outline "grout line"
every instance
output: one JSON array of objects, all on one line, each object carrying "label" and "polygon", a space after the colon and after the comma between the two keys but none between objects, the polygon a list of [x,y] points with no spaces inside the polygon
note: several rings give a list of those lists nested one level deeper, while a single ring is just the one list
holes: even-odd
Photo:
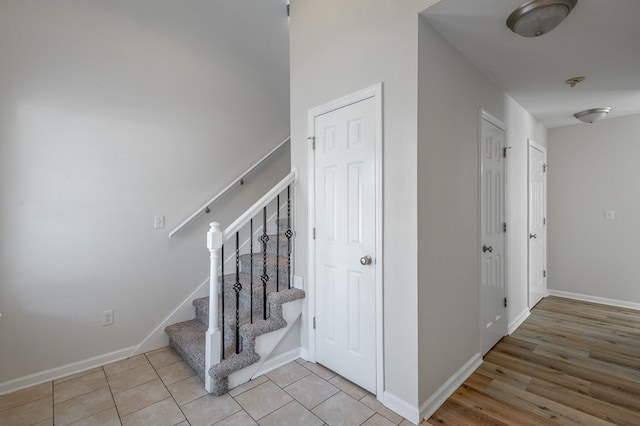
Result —
[{"label": "grout line", "polygon": [[121,426],[122,424],[122,418],[121,418],[119,410],[115,401],[114,395],[105,370],[104,371],[104,366],[102,366],[101,369],[105,377],[106,382],[110,392],[114,407],[118,416],[118,420],[120,424]]}]

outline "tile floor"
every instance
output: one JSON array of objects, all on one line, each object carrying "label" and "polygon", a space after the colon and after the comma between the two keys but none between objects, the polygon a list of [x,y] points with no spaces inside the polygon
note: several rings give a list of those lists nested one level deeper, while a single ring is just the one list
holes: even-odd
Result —
[{"label": "tile floor", "polygon": [[168,347],[12,393],[0,396],[0,426],[39,425],[151,425],[155,426],[168,425],[191,426],[208,425],[231,426],[249,425],[272,426],[292,425],[296,426],[351,425],[381,426],[388,425],[411,425],[408,421],[380,404],[371,394],[322,366],[299,359],[242,385],[219,397],[210,396],[204,391],[203,384],[173,349]]}]

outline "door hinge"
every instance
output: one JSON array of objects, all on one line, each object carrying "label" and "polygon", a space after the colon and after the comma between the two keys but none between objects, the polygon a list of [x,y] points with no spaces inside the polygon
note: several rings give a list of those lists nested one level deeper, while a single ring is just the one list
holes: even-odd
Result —
[{"label": "door hinge", "polygon": [[503,158],[507,158],[507,153],[508,149],[512,149],[511,148],[509,145],[508,147],[504,147],[503,150]]},{"label": "door hinge", "polygon": [[543,218],[543,225],[546,225],[546,218]]},{"label": "door hinge", "polygon": [[505,296],[504,301],[504,306],[506,309],[507,305],[507,299]]},{"label": "door hinge", "polygon": [[315,136],[311,136],[306,139],[310,140],[312,143],[312,148],[314,151],[316,147]]},{"label": "door hinge", "polygon": [[315,241],[316,237],[316,228],[314,228],[316,227],[312,228],[312,239],[314,239]]},{"label": "door hinge", "polygon": [[546,278],[546,270],[543,270],[543,278]]},{"label": "door hinge", "polygon": [[547,164],[543,164],[543,173],[546,173],[548,165]]},{"label": "door hinge", "polygon": [[316,317],[313,317],[313,328],[315,331],[316,327]]},{"label": "door hinge", "polygon": [[507,224],[505,221],[503,224],[503,232],[506,233],[507,231]]},{"label": "door hinge", "polygon": [[287,17],[290,17],[290,4],[287,4],[286,9]]}]

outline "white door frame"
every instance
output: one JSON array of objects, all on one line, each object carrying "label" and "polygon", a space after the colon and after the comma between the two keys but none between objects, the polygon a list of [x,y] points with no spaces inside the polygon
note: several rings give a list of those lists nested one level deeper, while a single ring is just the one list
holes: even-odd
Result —
[{"label": "white door frame", "polygon": [[[382,82],[311,109],[308,113],[308,129],[309,139],[312,140],[315,133],[315,117],[373,97],[376,105],[375,180],[376,237],[375,246],[376,254],[375,269],[376,281],[375,285],[376,303],[375,309],[376,315],[375,331],[376,335],[376,398],[382,402],[384,388],[383,327],[383,192],[382,185],[383,164]],[[308,275],[309,279],[307,296],[308,300],[308,311],[309,361],[316,362],[316,334],[313,322],[316,314],[315,251],[315,241],[311,234],[316,222],[315,217],[315,178],[315,157],[311,142],[308,146],[309,194],[309,235],[308,260],[309,268]]]},{"label": "white door frame", "polygon": [[[531,196],[530,192],[531,166],[531,161],[529,153],[529,148],[532,147],[542,152],[545,158],[545,166],[547,159],[547,149],[543,146],[528,138],[527,151],[527,305],[530,310],[531,308],[531,285],[530,270],[531,266],[530,261],[530,249],[529,236],[531,220],[530,213]],[[547,192],[547,176],[544,172],[544,194],[545,198],[544,203],[544,216],[546,222]],[[545,232],[544,239],[544,264],[546,270],[547,262],[547,229],[545,225],[544,232]],[[547,280],[545,276],[544,283],[544,297],[548,296],[547,285]]]},{"label": "white door frame", "polygon": [[[480,107],[478,126],[478,231],[478,269],[479,302],[480,354],[483,352],[483,337],[484,333],[483,318],[484,305],[483,307],[482,278],[481,274],[483,258],[481,249],[482,245],[482,179],[483,175],[482,160],[482,122],[485,120],[499,128],[504,132],[505,150],[509,150],[506,125],[499,119],[484,109]],[[505,159],[504,174],[504,212],[505,222],[509,224],[509,200],[507,196],[509,187],[509,176],[507,162],[508,154]],[[504,234],[504,297],[508,299],[508,262],[509,252],[508,239]],[[508,307],[504,310],[505,320],[504,336],[508,334],[508,328],[509,320]]]}]

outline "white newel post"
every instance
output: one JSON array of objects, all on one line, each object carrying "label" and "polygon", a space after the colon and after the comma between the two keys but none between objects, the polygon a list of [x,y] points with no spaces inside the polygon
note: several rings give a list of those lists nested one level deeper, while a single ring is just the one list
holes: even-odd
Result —
[{"label": "white newel post", "polygon": [[218,222],[211,222],[207,237],[207,246],[210,252],[210,281],[209,304],[209,319],[208,330],[206,334],[206,350],[205,373],[205,388],[210,394],[213,390],[213,385],[209,370],[213,365],[220,363],[222,343],[221,340],[221,333],[218,323],[218,296],[219,288],[218,267],[220,263],[220,254],[222,245],[223,235]]}]

